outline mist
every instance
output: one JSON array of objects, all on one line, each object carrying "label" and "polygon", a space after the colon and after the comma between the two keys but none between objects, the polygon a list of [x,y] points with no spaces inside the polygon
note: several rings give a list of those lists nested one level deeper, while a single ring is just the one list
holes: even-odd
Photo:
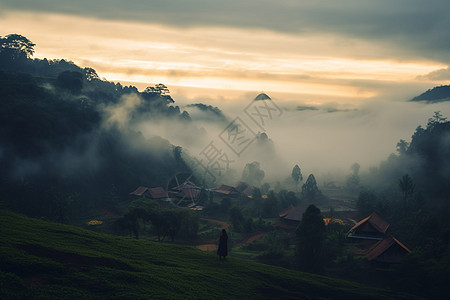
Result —
[{"label": "mist", "polygon": [[[233,162],[230,166],[232,176],[223,180],[234,183],[240,179],[244,165],[253,161],[258,161],[265,172],[264,182],[272,182],[281,181],[289,177],[293,166],[298,163],[304,175],[312,173],[320,180],[324,178],[341,181],[350,173],[350,166],[356,162],[360,164],[363,172],[377,166],[391,154],[396,152],[396,146],[400,138],[409,142],[417,126],[424,126],[435,111],[440,111],[444,117],[450,115],[450,106],[446,103],[411,102],[408,95],[394,95],[390,98],[375,98],[363,100],[358,105],[334,102],[328,102],[321,104],[313,104],[309,102],[293,101],[277,97],[272,99],[283,111],[283,115],[273,119],[264,131],[273,143],[273,152],[269,153],[264,149],[258,149],[258,143],[253,143],[239,156],[233,155]],[[186,130],[178,131],[183,127],[176,123],[147,124],[146,129],[153,128],[155,131],[145,130],[142,132],[165,132],[164,138],[180,145],[194,157],[211,141],[220,141],[217,137],[226,126],[224,122],[218,120],[206,112],[196,112],[189,108],[189,101],[219,107],[230,123],[236,117],[245,117],[243,111],[258,93],[246,92],[234,98],[213,97],[181,98],[185,108],[190,112],[193,122],[204,130],[204,136],[182,140],[178,137],[189,135]],[[264,132],[255,128],[256,133]],[[176,131],[175,135],[168,134]]]}]

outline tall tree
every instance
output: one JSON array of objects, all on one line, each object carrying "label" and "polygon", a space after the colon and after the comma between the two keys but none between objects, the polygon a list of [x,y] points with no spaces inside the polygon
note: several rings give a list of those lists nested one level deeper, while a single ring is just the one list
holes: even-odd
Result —
[{"label": "tall tree", "polygon": [[34,48],[35,44],[30,41],[29,39],[24,36],[17,34],[10,34],[4,37],[0,37],[0,54],[8,56],[9,58],[15,60],[19,58],[30,58],[34,53]]},{"label": "tall tree", "polygon": [[406,143],[406,141],[402,139],[397,143],[396,148],[397,152],[401,155],[405,154],[407,152],[409,145],[407,141]]},{"label": "tall tree", "polygon": [[242,180],[247,183],[254,186],[259,186],[265,175],[265,173],[260,167],[260,163],[255,161],[251,163],[247,163],[243,171]]},{"label": "tall tree", "polygon": [[359,174],[360,166],[358,163],[354,163],[351,167],[352,173],[347,177],[347,181],[346,184],[348,189],[353,190],[358,190],[360,187],[360,179]]},{"label": "tall tree", "polygon": [[296,230],[296,236],[297,242],[296,255],[300,269],[307,271],[314,272],[320,271],[322,268],[321,260],[322,248],[325,237],[325,226],[321,212],[315,205],[311,204],[303,214],[302,219]]},{"label": "tall tree", "polygon": [[313,174],[310,174],[307,179],[305,183],[302,187],[302,197],[303,197],[309,200],[315,200],[320,196],[320,192],[317,186],[317,183],[315,178]]},{"label": "tall tree", "polygon": [[233,229],[234,231],[238,232],[242,232],[244,222],[244,218],[241,211],[238,207],[235,206],[230,209],[230,216],[232,221]]},{"label": "tall tree", "polygon": [[438,124],[443,123],[447,120],[447,118],[442,116],[443,115],[439,112],[441,111],[435,111],[433,117],[432,117],[428,119],[427,128],[431,128]]},{"label": "tall tree", "polygon": [[298,183],[304,180],[303,179],[303,178],[300,167],[296,164],[293,168],[291,175],[291,176],[296,184],[296,188],[298,187]]}]

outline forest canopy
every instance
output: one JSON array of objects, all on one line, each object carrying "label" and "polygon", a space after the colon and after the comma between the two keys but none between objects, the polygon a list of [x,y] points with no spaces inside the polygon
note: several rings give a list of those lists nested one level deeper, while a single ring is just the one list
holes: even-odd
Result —
[{"label": "forest canopy", "polygon": [[[175,106],[169,90],[164,84],[157,84],[140,93],[135,86],[126,86],[100,79],[93,68],[82,68],[69,61],[63,60],[32,59],[35,44],[17,33],[0,38],[0,160],[2,167],[0,171],[0,201],[6,206],[29,215],[44,217],[55,220],[70,216],[75,218],[89,211],[105,207],[114,211],[118,201],[139,185],[164,185],[168,178],[178,171],[188,171],[179,147],[174,156],[175,146],[160,137],[146,138],[132,126],[121,127],[120,122],[132,123],[142,119],[173,118],[189,122],[189,115]],[[112,120],[130,100],[135,105],[126,111],[126,118]]]}]

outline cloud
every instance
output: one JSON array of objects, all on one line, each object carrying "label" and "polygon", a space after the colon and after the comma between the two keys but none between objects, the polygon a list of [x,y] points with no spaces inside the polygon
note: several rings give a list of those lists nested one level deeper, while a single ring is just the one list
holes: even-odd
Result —
[{"label": "cloud", "polygon": [[450,67],[446,67],[448,68],[445,68],[433,71],[425,75],[420,75],[416,77],[420,80],[424,80],[441,81],[450,80]]},{"label": "cloud", "polygon": [[[443,67],[442,63],[432,62],[424,53],[420,59],[411,54],[411,47],[395,47],[378,40],[336,33],[328,30],[321,31],[323,24],[308,24],[312,29],[296,32],[256,29],[250,26],[236,27],[203,27],[173,27],[162,24],[122,20],[96,19],[80,12],[78,16],[52,13],[5,11],[0,16],[0,28],[9,31],[4,34],[16,31],[27,36],[36,44],[36,57],[59,58],[64,57],[80,65],[95,68],[100,76],[113,81],[127,82],[141,86],[145,83],[149,85],[161,82],[169,86],[214,88],[228,91],[232,90],[277,92],[318,95],[324,99],[329,96],[350,98],[365,99],[385,94],[395,84],[403,85],[406,80],[413,86],[419,80],[415,77]],[[298,4],[284,2],[296,9]],[[275,9],[273,18],[279,18]],[[130,11],[134,9],[131,3]]]},{"label": "cloud", "polygon": [[[325,0],[312,2],[308,1],[281,0],[276,2],[267,0],[226,1],[180,0],[169,1],[159,0],[150,2],[139,0],[122,1],[114,0],[81,0],[76,3],[68,0],[53,1],[49,0],[36,1],[32,0],[3,0],[4,10],[41,11],[87,16],[100,19],[117,20],[148,23],[149,22],[182,28],[195,27],[227,27],[257,29],[300,35],[328,34],[358,40],[369,40],[382,46],[392,53],[396,52],[399,59],[405,59],[416,57],[437,59],[443,61],[449,61],[450,35],[450,8],[447,0],[437,0],[430,2],[419,0],[390,1],[348,0],[341,1]],[[336,42],[347,42],[346,38],[342,40]]]},{"label": "cloud", "polygon": [[105,119],[104,125],[107,127],[116,126],[123,128],[129,125],[130,117],[132,111],[141,104],[142,100],[137,94],[131,93],[133,94],[128,94],[122,97],[119,103],[104,107]]}]

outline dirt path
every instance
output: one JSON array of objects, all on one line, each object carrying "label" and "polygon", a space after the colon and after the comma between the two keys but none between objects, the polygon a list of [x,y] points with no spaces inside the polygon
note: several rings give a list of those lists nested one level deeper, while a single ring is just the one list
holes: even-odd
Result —
[{"label": "dirt path", "polygon": [[197,245],[196,248],[197,248],[204,251],[216,251],[217,249],[217,245],[216,243],[213,243],[209,244],[205,244]]},{"label": "dirt path", "polygon": [[[202,244],[196,246],[196,248],[197,248],[204,251],[215,251],[217,250],[217,246],[218,240],[205,240],[207,241],[202,241]],[[214,219],[203,219],[211,223],[214,223],[220,225],[220,229],[227,229],[229,228],[229,224],[223,221],[216,220]]]},{"label": "dirt path", "polygon": [[[206,241],[202,241],[202,244],[196,246],[196,249],[197,248],[204,251],[216,251],[217,249],[217,244],[218,240],[208,240]],[[265,232],[259,232],[245,238],[235,246],[238,247],[244,244],[253,242],[255,240],[259,238],[260,238],[266,234]],[[209,222],[218,224],[220,225],[220,229],[227,229],[229,228],[229,224],[223,221],[221,221],[213,219],[204,219]]]},{"label": "dirt path", "polygon": [[250,243],[266,235],[266,232],[258,232],[248,237],[244,238],[244,240],[236,244],[236,247],[242,246],[244,244]]},{"label": "dirt path", "polygon": [[214,223],[221,225],[221,228],[219,229],[227,229],[229,226],[229,224],[225,222],[213,219],[203,219],[209,222]]}]

